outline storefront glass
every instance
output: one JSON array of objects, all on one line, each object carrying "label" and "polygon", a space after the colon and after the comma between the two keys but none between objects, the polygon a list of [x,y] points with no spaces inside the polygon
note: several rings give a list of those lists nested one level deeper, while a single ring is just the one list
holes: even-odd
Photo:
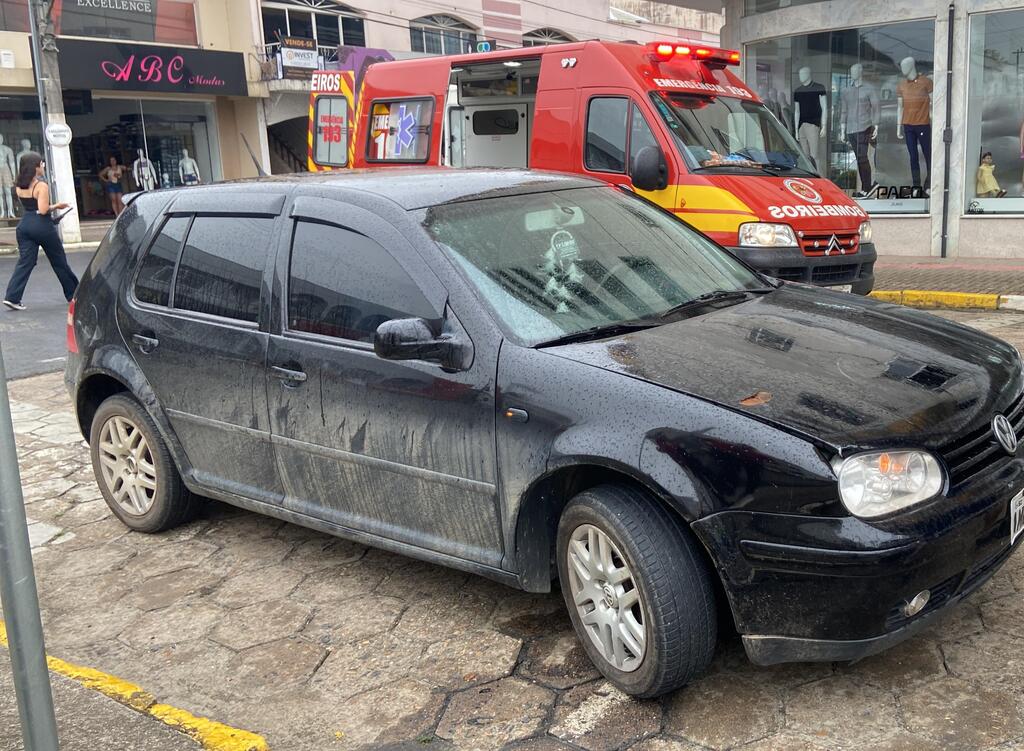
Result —
[{"label": "storefront glass", "polygon": [[970,22],[970,50],[968,94],[967,151],[965,157],[965,210],[969,213],[1024,213],[1024,65],[1024,48],[1021,43],[1024,32],[1024,10],[973,15]]},{"label": "storefront glass", "polygon": [[831,179],[871,213],[926,213],[929,209],[928,190],[932,152],[932,85],[934,22],[929,20],[787,37],[746,45],[746,79],[788,130],[792,132],[822,174]]}]

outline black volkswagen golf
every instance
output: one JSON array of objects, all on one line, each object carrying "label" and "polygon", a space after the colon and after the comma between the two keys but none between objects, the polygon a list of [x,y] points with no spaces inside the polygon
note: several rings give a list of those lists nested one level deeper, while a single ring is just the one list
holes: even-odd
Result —
[{"label": "black volkswagen golf", "polygon": [[495,170],[394,169],[201,186],[140,195],[116,221],[85,275],[69,316],[67,381],[102,493],[116,515],[134,531],[156,532],[184,522],[207,497],[542,593],[557,579],[580,640],[606,677],[629,694],[652,697],[682,685],[708,666],[721,614],[730,614],[753,662],[851,660],[879,651],[929,624],[988,579],[1019,545],[1024,522],[1024,465],[1016,446],[1024,428],[1024,382],[1019,354],[1002,341],[930,315],[859,297],[765,278],[676,218],[624,190],[574,176]]}]

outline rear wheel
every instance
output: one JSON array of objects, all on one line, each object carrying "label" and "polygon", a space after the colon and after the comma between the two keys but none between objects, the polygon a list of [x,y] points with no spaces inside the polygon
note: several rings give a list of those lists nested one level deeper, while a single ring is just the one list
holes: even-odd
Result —
[{"label": "rear wheel", "polygon": [[195,510],[195,499],[184,485],[167,448],[151,418],[133,398],[119,393],[105,400],[95,412],[90,432],[90,447],[94,473],[104,499],[115,515],[129,528],[143,532],[158,532],[171,528],[191,519]]},{"label": "rear wheel", "polygon": [[557,553],[561,588],[572,622],[589,656],[606,678],[626,693],[641,697],[654,697],[680,687],[705,670],[713,654],[717,632],[716,607],[710,572],[691,534],[653,498],[636,488],[608,485],[581,492],[567,506],[559,523]]}]

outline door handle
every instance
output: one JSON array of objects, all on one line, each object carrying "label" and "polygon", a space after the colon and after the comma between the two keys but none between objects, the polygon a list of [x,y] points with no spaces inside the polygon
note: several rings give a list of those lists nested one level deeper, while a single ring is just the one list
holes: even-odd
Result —
[{"label": "door handle", "polygon": [[158,338],[137,334],[132,334],[132,340],[138,347],[141,352],[145,354],[149,354],[158,346],[159,342]]},{"label": "door handle", "polygon": [[285,385],[297,385],[307,380],[307,373],[277,366],[270,366],[270,372],[272,376],[285,382]]}]

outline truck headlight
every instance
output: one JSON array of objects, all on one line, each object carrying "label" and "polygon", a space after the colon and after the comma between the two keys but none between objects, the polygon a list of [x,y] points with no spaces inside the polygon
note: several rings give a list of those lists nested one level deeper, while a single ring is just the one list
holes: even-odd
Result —
[{"label": "truck headlight", "polygon": [[771,247],[798,246],[797,240],[792,229],[789,225],[756,222],[743,224],[739,228],[739,245],[750,247]]},{"label": "truck headlight", "polygon": [[872,226],[870,221],[864,221],[859,227],[859,242],[862,244],[871,242],[873,233]]},{"label": "truck headlight", "polygon": [[854,455],[841,462],[837,475],[840,497],[845,507],[855,516],[863,518],[874,518],[884,516],[930,499],[940,492],[943,486],[943,472],[938,462],[931,454],[921,451],[886,451]]}]

